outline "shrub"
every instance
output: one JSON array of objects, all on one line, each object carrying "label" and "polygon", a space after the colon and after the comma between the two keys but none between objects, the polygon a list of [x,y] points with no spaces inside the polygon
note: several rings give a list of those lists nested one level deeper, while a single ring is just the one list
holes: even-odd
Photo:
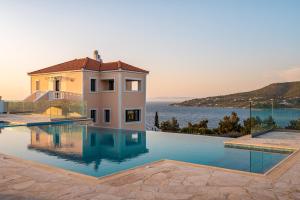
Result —
[{"label": "shrub", "polygon": [[189,127],[186,127],[182,128],[180,132],[183,133],[191,134],[202,135],[211,135],[216,133],[213,130],[205,128],[191,129],[187,128]]},{"label": "shrub", "polygon": [[176,118],[174,117],[170,120],[161,122],[160,127],[161,130],[167,132],[179,132],[180,130],[178,122]]},{"label": "shrub", "polygon": [[272,116],[270,116],[264,120],[263,121],[262,123],[268,126],[276,127],[276,123]]},{"label": "shrub", "polygon": [[251,132],[251,126],[252,128],[255,127],[260,126],[262,122],[262,120],[258,117],[252,117],[250,122],[250,118],[247,119],[243,121],[243,126],[241,130],[242,133],[245,134],[250,134]]},{"label": "shrub", "polygon": [[296,120],[292,120],[288,123],[290,124],[285,128],[289,129],[300,130],[300,119]]},{"label": "shrub", "polygon": [[182,128],[181,131],[183,133],[202,134],[207,134],[211,132],[207,130],[209,130],[207,124],[208,124],[208,120],[206,119],[204,120],[199,121],[199,123],[193,124],[190,122],[189,122],[187,127]]}]

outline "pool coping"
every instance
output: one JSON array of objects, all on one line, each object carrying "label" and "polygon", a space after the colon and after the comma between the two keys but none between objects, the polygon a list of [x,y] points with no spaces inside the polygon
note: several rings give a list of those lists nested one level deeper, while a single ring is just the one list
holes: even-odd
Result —
[{"label": "pool coping", "polygon": [[57,125],[61,124],[76,123],[84,122],[88,122],[92,121],[88,118],[71,118],[69,119],[52,119],[49,121],[30,122],[25,123],[19,122],[14,122],[8,121],[7,120],[8,124],[0,126],[0,128],[12,127],[25,126],[29,126],[27,127],[34,126],[51,125]]},{"label": "pool coping", "polygon": [[277,153],[292,153],[298,150],[298,148],[281,146],[277,145],[262,145],[256,144],[258,145],[252,144],[240,143],[234,142],[236,143],[231,143],[230,141],[226,142],[228,141],[224,142],[224,147],[229,148],[233,148],[250,150],[261,151]]}]

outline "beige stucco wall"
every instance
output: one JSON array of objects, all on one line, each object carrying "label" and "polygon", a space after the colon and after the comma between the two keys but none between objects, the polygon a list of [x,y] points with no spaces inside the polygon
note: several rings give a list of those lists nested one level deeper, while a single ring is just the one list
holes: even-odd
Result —
[{"label": "beige stucco wall", "polygon": [[[122,129],[135,130],[145,130],[145,115],[146,109],[145,111],[146,93],[146,74],[142,73],[126,72],[122,72],[123,91],[122,94],[122,115],[121,113],[122,119]],[[134,122],[126,123],[125,120],[125,110],[128,109],[140,109],[141,111],[141,121],[139,122]],[[126,91],[125,89],[126,83],[126,79],[140,80],[142,85],[141,86],[141,91]]]},{"label": "beige stucco wall", "polygon": [[35,92],[36,92],[36,81],[40,81],[40,91],[43,92],[54,90],[54,85],[50,82],[51,78],[56,77],[62,77],[61,84],[61,91],[69,92],[78,94],[82,94],[82,71],[72,71],[68,72],[63,72],[53,73],[43,74],[31,75],[31,94]]},{"label": "beige stucco wall", "polygon": [[[133,130],[145,130],[145,114],[146,88],[146,74],[142,73],[129,72],[121,71],[101,72],[85,71],[83,75],[84,85],[83,83],[84,91],[84,99],[87,103],[88,111],[89,114],[91,109],[95,109],[97,112],[97,120],[95,125],[102,127],[113,128],[117,128]],[[137,122],[125,123],[125,109],[141,109],[141,121]],[[125,90],[126,79],[134,79],[141,80],[142,86],[142,90],[137,92],[129,92]],[[102,79],[114,79],[115,82],[114,91],[101,91],[100,83]],[[97,92],[90,92],[90,78],[97,78]],[[111,109],[111,123],[104,123],[104,109]]]},{"label": "beige stucco wall", "polygon": [[[83,72],[84,82],[84,99],[87,103],[88,112],[89,114],[91,109],[95,109],[97,112],[97,121],[96,121],[95,125],[103,127],[114,128],[118,128],[118,94],[119,90],[117,86],[119,84],[118,77],[119,72],[101,72],[85,71]],[[100,86],[101,82],[100,80],[103,79],[113,79],[115,80],[115,84],[114,91],[101,91]],[[96,78],[97,80],[97,92],[90,92],[90,79],[92,78]],[[111,118],[110,123],[104,123],[104,109],[110,109],[111,111],[110,116]]]}]

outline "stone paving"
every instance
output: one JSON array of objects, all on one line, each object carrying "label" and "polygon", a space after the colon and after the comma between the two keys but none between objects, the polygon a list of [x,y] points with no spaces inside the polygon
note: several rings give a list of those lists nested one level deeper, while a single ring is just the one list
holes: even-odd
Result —
[{"label": "stone paving", "polygon": [[273,131],[262,135],[258,137],[253,138],[249,135],[248,135],[238,138],[231,140],[225,142],[225,145],[232,146],[242,146],[267,148],[272,149],[283,149],[294,151],[300,149],[300,132],[296,132],[290,131],[292,132],[282,131]]},{"label": "stone paving", "polygon": [[[89,199],[93,200],[150,199],[185,199],[189,200],[212,199],[262,199],[300,199],[300,152],[297,151],[269,172],[263,175],[226,169],[167,160],[161,161],[106,177],[99,179],[56,168],[0,154],[0,200],[10,199],[55,200],[70,200]],[[277,140],[273,140],[274,145]]]},{"label": "stone paving", "polygon": [[291,165],[283,165],[284,171],[277,176],[273,174],[267,175],[259,175],[229,170],[215,168],[172,161],[163,161],[108,177],[100,179],[78,175],[74,173],[37,164],[3,155],[0,155],[0,199],[30,199],[37,200],[48,199],[67,200],[71,199],[75,200],[80,199],[104,200],[139,199],[186,199],[190,200],[205,199],[300,199],[300,155],[298,152],[294,158],[284,162],[291,162]]}]

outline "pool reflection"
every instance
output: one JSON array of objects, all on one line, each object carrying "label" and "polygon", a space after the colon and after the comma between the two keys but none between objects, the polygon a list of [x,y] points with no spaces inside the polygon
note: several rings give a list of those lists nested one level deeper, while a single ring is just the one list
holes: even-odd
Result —
[{"label": "pool reflection", "polygon": [[50,126],[30,127],[31,135],[31,141],[27,148],[45,153],[49,155],[56,156],[60,158],[77,162],[89,164],[95,161],[95,168],[98,168],[102,158],[114,162],[122,162],[128,159],[133,158],[148,152],[146,145],[146,132],[139,132],[119,130],[106,129],[84,126],[64,125],[62,126]]}]

